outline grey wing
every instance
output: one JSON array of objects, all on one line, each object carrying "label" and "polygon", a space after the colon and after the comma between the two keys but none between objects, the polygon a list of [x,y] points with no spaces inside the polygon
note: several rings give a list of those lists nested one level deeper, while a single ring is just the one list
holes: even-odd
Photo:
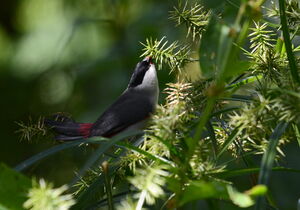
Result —
[{"label": "grey wing", "polygon": [[128,127],[145,119],[153,112],[155,104],[152,104],[147,96],[143,94],[136,92],[130,92],[130,94],[128,90],[118,98],[116,102],[109,107],[99,118],[94,124],[91,130],[91,136],[100,136],[109,137],[127,128]]}]

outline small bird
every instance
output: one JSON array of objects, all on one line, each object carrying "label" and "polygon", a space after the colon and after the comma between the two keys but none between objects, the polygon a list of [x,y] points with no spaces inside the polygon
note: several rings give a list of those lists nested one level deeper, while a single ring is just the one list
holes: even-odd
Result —
[{"label": "small bird", "polygon": [[92,137],[94,136],[111,137],[123,131],[134,130],[138,130],[145,126],[146,121],[154,111],[158,101],[159,89],[157,76],[155,66],[150,55],[143,60],[137,64],[129,82],[127,89],[122,93],[112,105],[110,105],[94,123],[78,123],[67,117],[59,115],[55,120],[46,119],[45,124],[52,128],[57,134],[54,139],[65,141]]}]

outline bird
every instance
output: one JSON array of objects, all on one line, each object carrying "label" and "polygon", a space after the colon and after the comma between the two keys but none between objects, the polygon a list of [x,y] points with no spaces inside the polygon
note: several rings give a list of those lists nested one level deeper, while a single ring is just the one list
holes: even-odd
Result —
[{"label": "bird", "polygon": [[47,119],[43,122],[56,133],[55,140],[66,141],[72,140],[83,139],[98,136],[111,138],[121,132],[138,130],[144,127],[150,117],[154,113],[157,103],[158,103],[159,89],[157,74],[156,69],[151,56],[146,56],[142,61],[138,62],[132,74],[127,87],[123,93],[106,109],[94,123],[78,123],[69,117],[61,115],[57,115],[55,119]]}]

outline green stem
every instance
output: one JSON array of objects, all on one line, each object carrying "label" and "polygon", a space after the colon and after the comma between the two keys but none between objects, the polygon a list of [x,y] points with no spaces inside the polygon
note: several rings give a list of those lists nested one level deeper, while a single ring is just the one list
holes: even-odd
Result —
[{"label": "green stem", "polygon": [[113,202],[112,189],[109,176],[108,167],[108,162],[106,161],[102,163],[102,167],[105,179],[105,185],[107,197],[108,203],[108,209],[110,210],[114,210]]},{"label": "green stem", "polygon": [[292,49],[292,44],[290,38],[286,15],[285,10],[285,0],[279,0],[280,19],[281,21],[282,30],[285,44],[287,56],[288,57],[290,69],[293,80],[299,84],[300,84],[300,79],[298,74],[297,67],[294,55]]},{"label": "green stem", "polygon": [[215,102],[216,102],[216,98],[214,97],[210,97],[207,102],[207,104],[199,122],[197,126],[195,135],[194,135],[193,139],[190,143],[190,148],[189,153],[190,151],[189,157],[191,157],[194,153],[197,143],[201,137],[203,131],[207,122],[208,121],[211,114],[213,110]]}]

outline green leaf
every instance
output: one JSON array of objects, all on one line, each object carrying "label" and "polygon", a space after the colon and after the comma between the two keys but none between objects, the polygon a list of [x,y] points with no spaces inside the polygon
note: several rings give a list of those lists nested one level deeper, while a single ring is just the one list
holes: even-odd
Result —
[{"label": "green leaf", "polygon": [[180,205],[184,205],[184,204],[192,201],[210,198],[219,198],[228,199],[227,189],[226,188],[226,184],[218,182],[208,182],[197,180],[198,181],[193,181],[188,184],[184,190],[180,199],[179,203]]},{"label": "green leaf", "polygon": [[165,159],[161,157],[154,155],[153,155],[150,153],[146,151],[139,148],[140,147],[133,146],[133,145],[122,142],[120,142],[116,143],[116,146],[123,147],[124,147],[128,149],[139,153],[145,156],[149,159],[151,159],[158,162],[162,164],[166,164],[170,166],[174,165],[172,163],[172,162]]},{"label": "green leaf", "polygon": [[244,193],[239,192],[232,187],[233,186],[228,185],[227,188],[229,196],[233,203],[240,207],[245,208],[252,206],[254,203],[253,199],[248,195]]},{"label": "green leaf", "polygon": [[300,133],[297,125],[296,124],[292,124],[292,126],[294,130],[295,134],[299,147],[300,147]]},{"label": "green leaf", "polygon": [[221,24],[220,37],[218,41],[217,64],[217,79],[218,79],[217,83],[220,83],[220,81],[224,81],[228,76],[233,75],[235,74],[231,72],[237,71],[234,69],[230,67],[235,66],[235,62],[241,62],[236,60],[233,62],[232,56],[233,56],[232,52],[233,46],[233,34],[230,33],[235,33],[233,29],[224,24]]},{"label": "green leaf", "polygon": [[[278,144],[280,137],[282,136],[286,129],[288,125],[288,123],[284,122],[280,122],[276,127],[270,137],[269,142],[267,149],[262,158],[259,176],[258,184],[268,185],[267,184],[269,179],[269,175],[272,168],[276,153],[276,148]],[[261,197],[259,197],[256,205],[256,209],[265,209],[265,203]]]},{"label": "green leaf", "polygon": [[209,21],[209,23],[205,32],[203,33],[199,50],[200,60],[200,66],[203,76],[210,78],[214,77],[217,70],[217,55],[218,45],[219,45],[218,41],[220,38],[221,29],[221,25],[218,23],[217,19],[212,16]]},{"label": "green leaf", "polygon": [[212,181],[213,182],[207,182],[198,180],[196,181],[192,181],[188,183],[186,187],[183,191],[182,195],[179,199],[179,205],[183,205],[187,203],[192,201],[213,198],[229,200],[229,199],[236,205],[243,208],[251,206],[255,203],[252,197],[259,195],[264,195],[266,192],[266,187],[262,185],[258,185],[243,193],[238,191],[230,185],[224,183]]},{"label": "green leaf", "polygon": [[32,183],[30,179],[23,175],[11,169],[2,163],[0,165],[0,209],[7,209],[11,210],[18,209],[23,209],[23,203],[27,200],[27,196],[28,190],[32,187]]},{"label": "green leaf", "polygon": [[295,97],[300,98],[300,94],[294,91],[284,89],[276,88],[275,90],[282,92],[282,93],[290,95]]},{"label": "green leaf", "polygon": [[240,109],[240,107],[238,106],[234,106],[236,107],[228,107],[220,110],[213,113],[212,112],[212,116],[217,116],[224,113],[229,112]]},{"label": "green leaf", "polygon": [[267,187],[264,185],[257,185],[253,187],[249,190],[244,193],[248,194],[248,195],[253,197],[265,195],[267,192]]},{"label": "green leaf", "polygon": [[254,76],[250,76],[248,77],[233,83],[226,87],[226,89],[237,88],[250,83],[257,81],[257,80],[262,78],[263,76],[261,74]]},{"label": "green leaf", "polygon": [[8,210],[10,209],[6,207],[1,204],[0,205],[0,210]]},{"label": "green leaf", "polygon": [[101,141],[106,140],[108,140],[103,138],[100,140],[99,138],[98,140],[94,139],[90,139],[78,140],[70,142],[69,142],[55,146],[47,150],[41,152],[33,156],[17,165],[14,169],[18,171],[21,171],[27,168],[36,162],[43,159],[60,151],[77,146],[78,146],[84,143],[98,143]]},{"label": "green leaf", "polygon": [[266,185],[268,181],[270,172],[272,168],[276,153],[276,148],[278,144],[280,137],[282,136],[286,129],[288,125],[288,123],[284,122],[280,122],[276,127],[270,137],[269,142],[267,149],[262,158],[260,170],[259,179],[258,183],[260,184],[264,184]]},{"label": "green leaf", "polygon": [[[224,179],[238,176],[242,176],[252,174],[258,173],[260,170],[260,168],[244,168],[246,169],[241,169],[231,170],[214,173],[210,173],[207,175],[210,175],[215,176],[215,177]],[[300,173],[300,170],[296,169],[280,167],[274,167],[270,170],[275,171],[293,172]]]},{"label": "green leaf", "polygon": [[211,16],[208,26],[202,37],[199,51],[200,59],[200,68],[204,77],[211,78],[217,77],[219,83],[229,77],[247,70],[249,66],[249,62],[245,61],[241,61],[234,59],[233,53],[234,53],[233,49],[234,29],[219,21],[215,16]]},{"label": "green leaf", "polygon": [[79,141],[70,142],[63,144],[55,146],[47,150],[41,152],[33,156],[17,165],[14,169],[18,171],[21,171],[27,168],[36,162],[47,157],[60,151],[69,148],[74,147],[83,143],[85,141],[81,140],[77,140]]},{"label": "green leaf", "polygon": [[246,102],[250,103],[253,99],[253,97],[245,95],[237,95],[235,94],[228,98],[222,98],[219,100],[232,101]]},{"label": "green leaf", "polygon": [[257,185],[255,186],[243,193],[239,192],[230,185],[229,186],[228,184],[227,189],[229,196],[233,203],[242,208],[246,208],[252,206],[254,203],[253,197],[254,197],[267,194],[267,187],[264,185]]},{"label": "green leaf", "polygon": [[288,59],[290,68],[290,70],[293,80],[299,84],[300,84],[300,79],[298,73],[297,66],[296,62],[295,57],[292,50],[292,44],[290,39],[289,30],[287,23],[286,12],[285,4],[285,0],[279,0],[279,5],[280,17],[281,23],[285,46]]},{"label": "green leaf", "polygon": [[229,78],[233,76],[238,75],[248,70],[251,65],[251,63],[247,61],[235,60],[234,61],[230,61],[230,63],[227,68],[223,75],[222,76],[226,78]]},{"label": "green leaf", "polygon": [[276,53],[280,55],[282,54],[283,47],[284,43],[283,39],[280,37],[279,37],[276,42],[275,49]]},{"label": "green leaf", "polygon": [[[125,132],[119,134],[119,135],[112,137],[114,138],[109,139],[102,137],[94,137],[90,140],[97,142],[97,141],[102,142],[102,143],[92,155],[90,155],[89,159],[86,161],[84,165],[80,170],[77,175],[77,178],[74,179],[72,183],[75,183],[80,177],[84,176],[84,175],[88,169],[89,170],[95,163],[101,164],[104,160],[98,161],[103,154],[108,150],[115,144],[119,141],[120,141],[131,136],[137,135],[142,133],[140,131],[136,131],[134,132]],[[108,140],[109,141],[104,141],[104,140]]]},{"label": "green leaf", "polygon": [[222,148],[220,152],[218,153],[217,158],[218,160],[220,156],[226,151],[229,146],[236,138],[240,133],[243,130],[239,127],[236,127],[231,133],[228,137],[223,144],[221,148]]}]

